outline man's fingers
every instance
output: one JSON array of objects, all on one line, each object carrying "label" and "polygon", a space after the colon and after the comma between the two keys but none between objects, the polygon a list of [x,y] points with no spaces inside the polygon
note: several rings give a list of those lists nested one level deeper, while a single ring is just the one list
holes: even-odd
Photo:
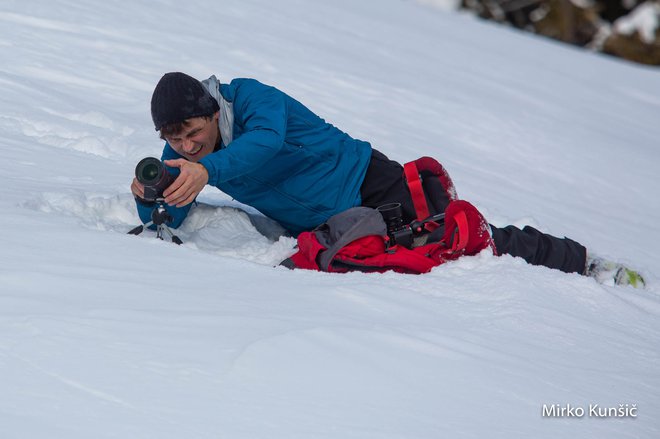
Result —
[{"label": "man's fingers", "polygon": [[[191,196],[195,194],[194,188],[188,179],[184,179],[183,183],[177,188],[173,188],[174,192],[173,192],[166,197],[166,202],[171,205],[176,205],[177,207],[181,207],[181,204]],[[188,203],[182,204],[184,205]]]},{"label": "man's fingers", "polygon": [[131,192],[136,196],[140,198],[144,198],[144,187],[141,183],[140,184],[136,178],[134,178],[131,184]]},{"label": "man's fingers", "polygon": [[177,206],[175,207],[182,207],[190,203],[194,200],[195,196],[195,192],[191,190],[192,191],[187,191],[182,193],[180,197],[176,197],[178,198],[171,203]]},{"label": "man's fingers", "polygon": [[170,205],[176,205],[180,200],[183,193],[180,189],[178,189],[166,197],[165,198],[166,203]]},{"label": "man's fingers", "polygon": [[[191,203],[201,191],[205,185],[208,179],[208,175],[205,169],[200,165],[189,162],[183,159],[164,161],[169,166],[175,166],[181,168],[181,173],[173,183],[163,193],[166,203],[177,207],[181,207]],[[202,168],[203,172],[196,168]]]},{"label": "man's fingers", "polygon": [[187,205],[193,202],[195,197],[195,195],[194,191],[188,195],[185,199],[177,204],[176,207],[182,207]]},{"label": "man's fingers", "polygon": [[188,163],[188,161],[184,159],[172,159],[168,160],[165,160],[163,163],[168,166],[173,167],[181,168],[182,165]]},{"label": "man's fingers", "polygon": [[184,198],[185,200],[185,195],[187,194],[187,190],[183,187],[181,187],[174,192],[166,198],[166,202],[171,205],[178,205]]},{"label": "man's fingers", "polygon": [[[164,190],[163,195],[166,199],[166,200],[175,192],[186,182],[187,178],[187,176],[180,174],[175,180],[168,188]],[[169,205],[169,200],[168,203]]]}]

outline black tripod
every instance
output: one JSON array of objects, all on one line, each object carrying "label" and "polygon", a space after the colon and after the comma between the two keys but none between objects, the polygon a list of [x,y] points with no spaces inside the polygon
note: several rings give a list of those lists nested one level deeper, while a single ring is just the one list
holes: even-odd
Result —
[{"label": "black tripod", "polygon": [[150,227],[152,225],[156,225],[156,238],[163,240],[164,233],[168,234],[172,242],[178,245],[182,244],[181,239],[173,233],[169,227],[165,223],[172,220],[171,216],[164,207],[164,198],[157,198],[155,201],[156,205],[152,211],[151,216],[151,221],[145,224],[136,227],[128,232],[128,234],[139,235],[146,228]]}]

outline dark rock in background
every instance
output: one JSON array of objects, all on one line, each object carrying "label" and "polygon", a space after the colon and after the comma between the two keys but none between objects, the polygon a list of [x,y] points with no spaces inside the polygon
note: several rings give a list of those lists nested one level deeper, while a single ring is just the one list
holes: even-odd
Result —
[{"label": "dark rock in background", "polygon": [[482,18],[499,22],[575,45],[584,47],[636,62],[660,66],[660,0],[648,0],[644,2],[637,0],[462,0],[461,6],[472,11]]}]

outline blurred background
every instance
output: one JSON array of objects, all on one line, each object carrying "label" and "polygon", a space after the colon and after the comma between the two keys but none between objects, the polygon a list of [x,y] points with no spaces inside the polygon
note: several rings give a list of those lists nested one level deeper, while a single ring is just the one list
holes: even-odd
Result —
[{"label": "blurred background", "polygon": [[444,9],[462,9],[480,17],[567,43],[629,60],[634,62],[658,66],[660,62],[660,1],[656,0],[420,0],[421,3],[437,6]]}]

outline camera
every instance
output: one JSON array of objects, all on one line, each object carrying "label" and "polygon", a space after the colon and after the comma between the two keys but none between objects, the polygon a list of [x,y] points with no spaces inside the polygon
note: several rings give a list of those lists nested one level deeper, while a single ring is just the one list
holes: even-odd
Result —
[{"label": "camera", "polygon": [[164,233],[168,234],[173,242],[178,245],[182,244],[181,239],[172,232],[166,223],[171,221],[172,217],[165,207],[165,202],[163,198],[163,193],[175,180],[176,176],[170,174],[165,166],[159,159],[152,157],[148,157],[141,160],[137,165],[135,171],[136,178],[144,187],[144,196],[141,200],[154,206],[151,215],[151,221],[145,224],[137,226],[128,232],[128,234],[135,235],[139,235],[146,228],[155,226],[157,238],[163,239]]},{"label": "camera", "polygon": [[174,181],[176,177],[169,173],[167,169],[159,159],[152,157],[148,157],[141,160],[136,166],[135,173],[137,179],[144,187],[144,200],[148,202],[154,202],[158,199],[163,197],[163,193]]},{"label": "camera", "polygon": [[[408,248],[419,245],[421,243],[415,242],[415,238],[419,237],[425,234],[426,230],[426,225],[430,223],[443,224],[445,215],[444,213],[431,216],[423,220],[416,220],[408,224],[404,224],[401,203],[389,203],[376,208],[381,214],[387,226],[387,233],[390,240],[390,246],[399,245]],[[440,231],[444,231],[444,225],[442,225]],[[428,237],[422,241],[427,242]]]},{"label": "camera", "polygon": [[412,229],[404,224],[402,217],[403,214],[402,210],[401,203],[388,203],[377,208],[386,223],[387,229],[387,233],[393,245],[400,245],[408,248],[412,248],[413,238]]}]

